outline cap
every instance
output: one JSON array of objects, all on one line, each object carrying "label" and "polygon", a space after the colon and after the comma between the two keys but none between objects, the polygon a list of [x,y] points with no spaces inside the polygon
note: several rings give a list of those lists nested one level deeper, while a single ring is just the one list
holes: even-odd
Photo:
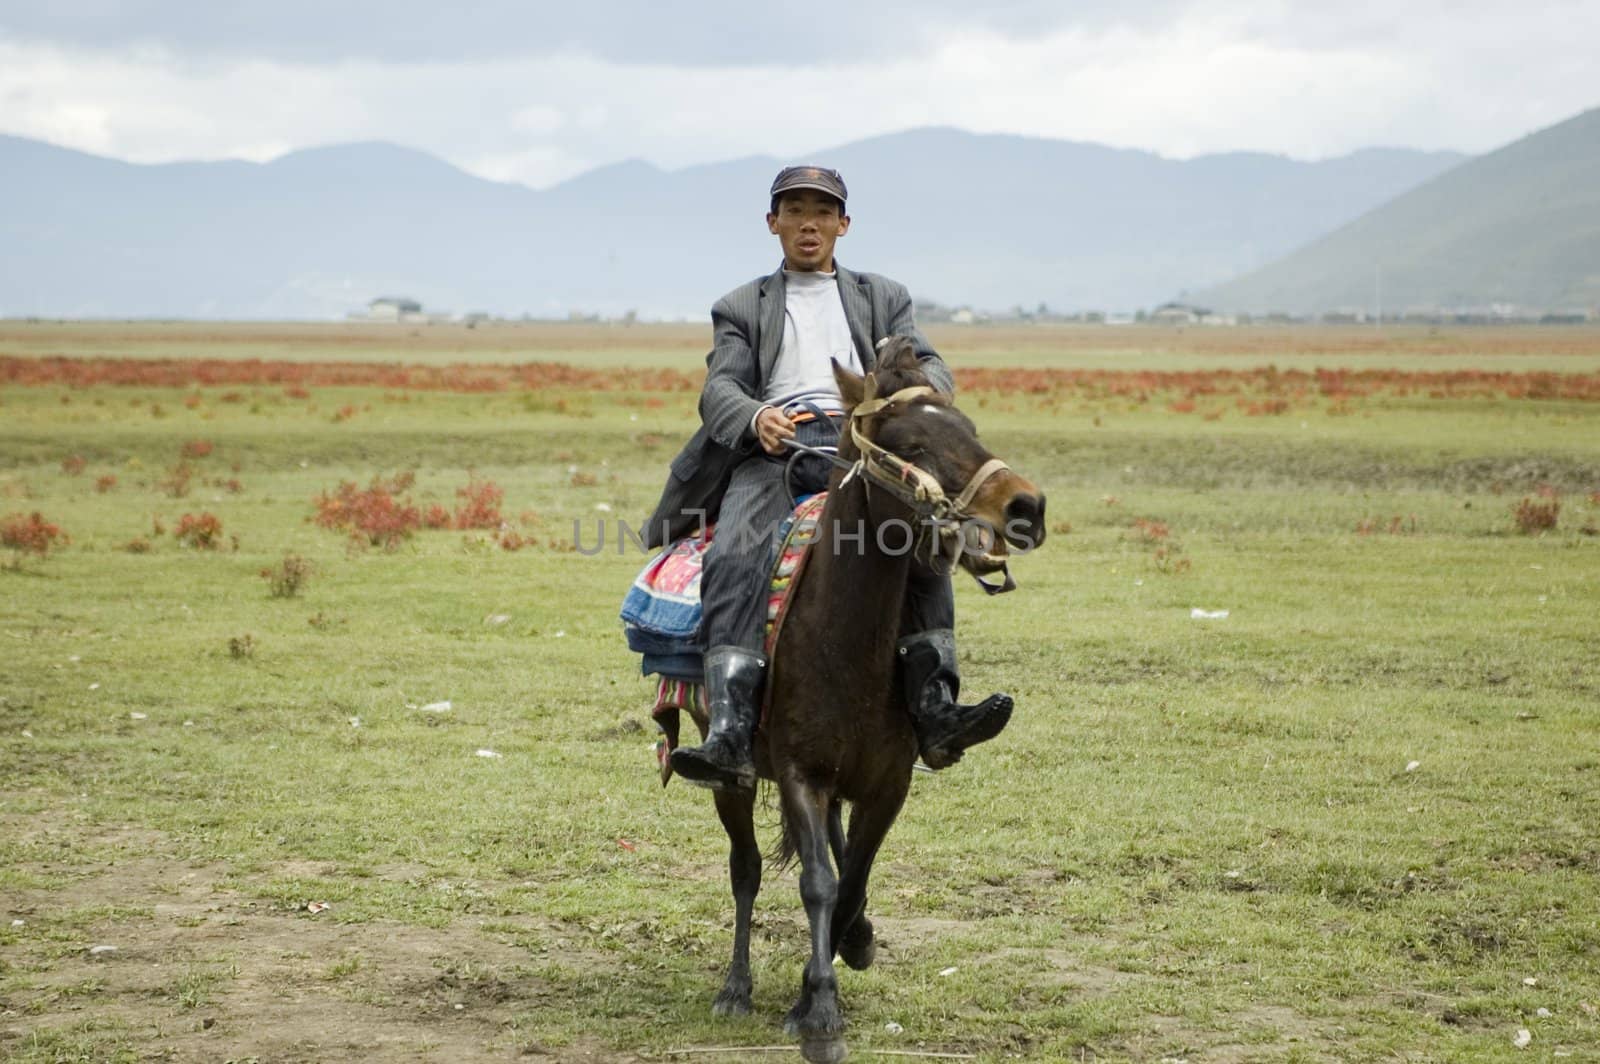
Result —
[{"label": "cap", "polygon": [[776,197],[782,193],[798,189],[813,189],[834,196],[843,204],[847,198],[847,189],[841,176],[836,170],[810,165],[786,167],[778,174],[771,187],[770,196]]}]

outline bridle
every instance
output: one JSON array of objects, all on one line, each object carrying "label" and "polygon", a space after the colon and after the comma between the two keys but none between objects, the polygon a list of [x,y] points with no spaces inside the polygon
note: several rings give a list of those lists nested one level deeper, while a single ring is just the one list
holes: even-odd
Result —
[{"label": "bridle", "polygon": [[[875,485],[900,501],[916,514],[918,529],[912,546],[913,556],[921,556],[936,572],[951,572],[967,545],[965,538],[968,523],[977,519],[969,508],[979,491],[995,475],[1010,468],[1002,459],[992,458],[978,468],[953,498],[933,474],[877,444],[862,426],[869,419],[919,399],[939,394],[932,387],[921,385],[904,388],[882,398],[870,394],[875,382],[868,377],[868,394],[850,413],[849,432],[860,456],[852,463],[820,449],[804,446],[791,439],[782,441],[793,450],[816,455],[847,471],[840,483],[841,489],[859,475],[865,490]],[[995,585],[973,574],[980,586],[991,596],[1016,588],[1007,564],[1002,562],[1003,582]],[[984,522],[991,535],[1000,535]]]}]

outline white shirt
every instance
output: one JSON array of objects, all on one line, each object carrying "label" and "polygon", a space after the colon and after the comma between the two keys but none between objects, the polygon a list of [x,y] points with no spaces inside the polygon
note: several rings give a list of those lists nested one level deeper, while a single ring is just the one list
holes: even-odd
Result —
[{"label": "white shirt", "polygon": [[760,400],[765,404],[785,410],[806,399],[829,413],[844,411],[832,368],[832,359],[856,373],[861,373],[861,359],[854,345],[838,287],[836,273],[785,271],[785,323],[780,349]]}]

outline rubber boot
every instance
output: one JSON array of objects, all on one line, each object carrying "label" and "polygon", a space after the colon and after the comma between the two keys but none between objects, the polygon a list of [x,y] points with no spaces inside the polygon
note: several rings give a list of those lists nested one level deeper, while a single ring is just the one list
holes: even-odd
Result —
[{"label": "rubber boot", "polygon": [[764,656],[737,646],[726,645],[709,649],[704,656],[704,674],[710,719],[709,731],[704,742],[698,747],[674,749],[670,759],[673,770],[690,783],[725,790],[754,790],[756,775],[751,751],[766,663]]},{"label": "rubber boot", "polygon": [[966,748],[996,737],[1008,723],[1014,706],[1011,696],[997,693],[972,706],[957,703],[960,686],[953,631],[946,629],[935,629],[904,637],[897,645],[906,697],[922,759],[930,768],[941,769],[958,762]]}]

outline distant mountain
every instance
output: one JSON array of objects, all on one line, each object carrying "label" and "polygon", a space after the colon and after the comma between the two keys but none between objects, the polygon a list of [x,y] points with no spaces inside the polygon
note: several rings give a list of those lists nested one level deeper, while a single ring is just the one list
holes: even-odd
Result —
[{"label": "distant mountain", "polygon": [[1413,307],[1467,307],[1502,303],[1543,309],[1580,309],[1600,305],[1600,109],[1594,109],[1458,166],[1267,267],[1195,295],[1194,301],[1224,310],[1312,312],[1341,307],[1373,308],[1379,297],[1386,313]]},{"label": "distant mountain", "polygon": [[[761,156],[668,172],[639,161],[606,166],[544,191],[478,179],[425,154],[386,144],[353,144],[299,151],[265,164],[226,162],[134,165],[12,137],[0,140],[0,315],[324,318],[341,316],[380,295],[411,295],[430,308],[553,316],[575,309],[700,318],[718,294],[777,265],[780,251],[765,229],[766,189],[781,160]],[[1215,155],[1186,161],[1080,143],[922,128],[811,154],[846,174],[854,226],[838,247],[842,263],[895,275],[922,298],[994,309],[1045,302],[1056,309],[1131,309],[1255,268],[1458,164],[1458,154],[1376,149],[1314,164],[1261,154]]]}]

